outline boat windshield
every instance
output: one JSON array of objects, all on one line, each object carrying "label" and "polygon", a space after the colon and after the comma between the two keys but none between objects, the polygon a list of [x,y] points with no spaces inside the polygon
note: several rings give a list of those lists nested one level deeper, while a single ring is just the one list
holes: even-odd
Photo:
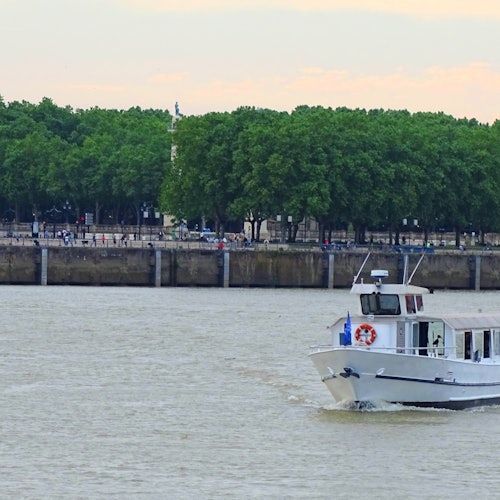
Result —
[{"label": "boat windshield", "polygon": [[361,294],[361,301],[362,313],[368,315],[368,314],[377,315],[400,315],[401,313],[399,299],[398,295],[386,294]]}]

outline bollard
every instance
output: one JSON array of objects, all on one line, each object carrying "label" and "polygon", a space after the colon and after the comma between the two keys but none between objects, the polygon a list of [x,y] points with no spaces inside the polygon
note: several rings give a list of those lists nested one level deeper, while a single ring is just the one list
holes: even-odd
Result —
[{"label": "bollard", "polygon": [[475,287],[475,291],[480,291],[481,287],[481,282],[480,278],[481,272],[481,256],[476,254],[475,259],[475,283],[474,281]]},{"label": "bollard", "polygon": [[161,287],[161,257],[161,250],[156,250],[155,253],[155,287]]},{"label": "bollard", "polygon": [[47,285],[47,279],[48,257],[48,249],[46,248],[42,248],[41,251],[41,266],[40,281],[40,285],[45,286]]},{"label": "bollard", "polygon": [[170,250],[170,281],[169,285],[173,287],[177,286],[177,250],[174,248]]},{"label": "bollard", "polygon": [[328,289],[333,289],[334,287],[334,260],[335,255],[333,253],[329,253],[331,254],[328,254],[328,286],[327,284]]},{"label": "bollard", "polygon": [[228,289],[229,285],[229,269],[230,255],[228,251],[224,251],[223,256],[223,287]]}]

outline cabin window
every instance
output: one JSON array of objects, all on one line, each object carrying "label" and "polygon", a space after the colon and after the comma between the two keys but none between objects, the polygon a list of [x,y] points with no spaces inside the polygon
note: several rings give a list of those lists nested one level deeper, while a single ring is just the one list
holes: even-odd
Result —
[{"label": "cabin window", "polygon": [[464,334],[460,332],[456,334],[455,338],[456,348],[456,358],[459,359],[463,359],[464,357]]},{"label": "cabin window", "polygon": [[416,301],[416,305],[418,312],[423,311],[423,300],[422,295],[417,295],[415,297]]},{"label": "cabin window", "polygon": [[[415,347],[419,347],[419,323],[413,323],[412,326],[412,346]],[[418,350],[415,350],[415,354],[418,354]]]},{"label": "cabin window", "polygon": [[463,333],[456,333],[456,355],[457,359],[463,359],[467,360],[476,359],[476,360],[481,356],[482,350],[482,336],[474,338],[475,348],[474,346],[475,351],[473,351],[473,335],[471,331],[467,331]]},{"label": "cabin window", "polygon": [[361,300],[362,312],[366,315],[370,314],[375,315],[400,315],[401,313],[399,299],[398,295],[383,294],[377,293],[371,294],[361,294]]},{"label": "cabin window", "polygon": [[398,320],[397,325],[397,334],[396,341],[397,353],[406,353],[406,323]]},{"label": "cabin window", "polygon": [[422,349],[419,349],[419,355],[424,356],[428,356],[429,331],[429,322],[419,322],[419,347]]},{"label": "cabin window", "polygon": [[481,358],[482,360],[484,349],[483,343],[484,333],[482,332],[475,332],[474,335],[474,349],[473,358],[471,358],[475,361],[480,361]]},{"label": "cabin window", "polygon": [[483,334],[483,342],[484,346],[483,357],[486,358],[490,358],[491,356],[491,332],[489,331],[484,331]]},{"label": "cabin window", "polygon": [[472,332],[465,332],[464,335],[464,359],[471,359],[472,349]]},{"label": "cabin window", "polygon": [[405,295],[405,297],[406,309],[408,314],[412,314],[416,313],[415,303],[414,296],[412,295]]},{"label": "cabin window", "polygon": [[494,332],[494,338],[493,336],[494,344],[494,354],[496,355],[500,355],[500,330],[499,332],[498,330]]},{"label": "cabin window", "polygon": [[429,328],[429,335],[431,352],[436,356],[444,355],[444,342],[445,338],[444,327],[444,323],[440,321],[435,322],[431,322]]}]

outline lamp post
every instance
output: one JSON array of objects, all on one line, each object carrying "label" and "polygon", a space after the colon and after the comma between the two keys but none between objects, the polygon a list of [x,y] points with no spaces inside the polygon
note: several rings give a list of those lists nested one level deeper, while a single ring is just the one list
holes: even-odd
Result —
[{"label": "lamp post", "polygon": [[71,209],[72,208],[70,202],[67,200],[66,200],[62,207],[65,213],[65,216],[66,228],[69,232],[69,212]]},{"label": "lamp post", "polygon": [[[147,225],[148,219],[150,223],[151,214],[150,216],[151,208],[151,203],[147,202],[144,201],[141,205],[141,213],[142,225]],[[139,239],[141,239],[141,225],[140,223],[139,230]]]},{"label": "lamp post", "polygon": [[56,234],[56,220],[61,211],[56,208],[55,205],[52,208],[46,212],[50,217],[52,219],[53,225],[53,237],[55,240]]},{"label": "lamp post", "polygon": [[276,216],[276,220],[279,224],[280,228],[280,242],[281,244],[284,243],[284,229],[283,225],[282,216],[283,215],[279,214]]},{"label": "lamp post", "polygon": [[[403,218],[402,221],[403,228],[408,230],[408,244],[411,244],[412,232],[412,228],[417,228],[418,226],[418,219],[412,219],[408,220],[408,218]],[[406,240],[405,236],[403,238]],[[405,243],[405,241],[402,242]]]},{"label": "lamp post", "polygon": [[[145,202],[143,205],[143,222],[145,226],[147,226],[149,221],[148,222],[149,216],[149,208],[147,204]],[[147,227],[146,230],[147,232]]]},{"label": "lamp post", "polygon": [[138,232],[139,240],[141,240],[141,234],[142,226],[144,222],[144,214],[146,207],[146,202],[144,202],[140,205],[139,210],[140,214],[139,219],[139,230]]},{"label": "lamp post", "polygon": [[[416,228],[418,227],[418,219],[414,218],[416,219],[413,219],[413,229],[416,233],[417,232]],[[410,231],[410,233],[410,238],[412,235]],[[416,236],[415,239],[416,241]]]},{"label": "lamp post", "polygon": [[150,202],[145,202],[144,218],[147,219],[147,224],[145,221],[145,224],[149,225],[149,229],[150,241],[152,240],[152,236],[153,226],[155,223],[155,213],[153,204]]},{"label": "lamp post", "polygon": [[15,210],[8,208],[5,213],[4,217],[5,219],[8,223],[8,228],[7,237],[12,237],[13,235],[12,226],[15,219]]}]

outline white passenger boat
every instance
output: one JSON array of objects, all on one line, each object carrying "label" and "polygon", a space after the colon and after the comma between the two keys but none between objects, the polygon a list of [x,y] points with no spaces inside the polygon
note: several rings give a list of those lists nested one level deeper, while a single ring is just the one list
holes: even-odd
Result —
[{"label": "white passenger boat", "polygon": [[353,402],[360,406],[388,402],[406,405],[456,409],[500,403],[500,314],[459,315],[436,317],[425,316],[422,296],[428,293],[428,289],[410,285],[411,277],[400,284],[387,284],[382,281],[389,276],[386,270],[371,271],[373,284],[357,283],[355,278],[351,291],[358,299],[360,314],[341,318],[330,327],[331,345],[312,346],[310,356],[323,381],[337,402]]}]

